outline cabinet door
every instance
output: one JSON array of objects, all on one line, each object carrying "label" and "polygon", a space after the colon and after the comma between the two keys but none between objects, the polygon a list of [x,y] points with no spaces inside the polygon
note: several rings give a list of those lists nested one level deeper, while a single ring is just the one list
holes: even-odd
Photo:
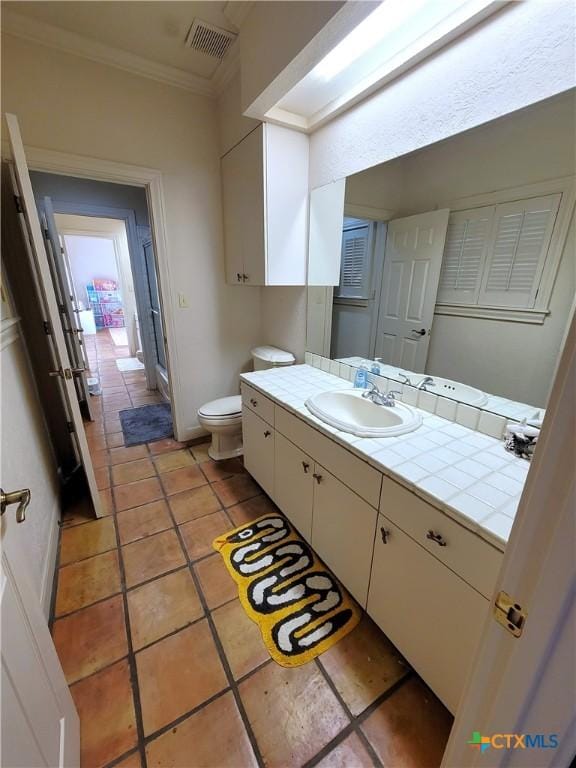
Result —
[{"label": "cabinet door", "polygon": [[314,483],[312,546],[337,577],[350,592],[362,607],[366,606],[377,515],[377,511],[318,464],[315,464],[313,479]]},{"label": "cabinet door", "polygon": [[240,144],[223,157],[221,162],[224,230],[224,237],[226,272],[226,281],[231,284],[242,284],[244,268],[242,247],[243,215],[243,202],[242,153],[239,149]]},{"label": "cabinet door", "polygon": [[451,712],[455,712],[489,606],[488,601],[387,519],[379,514],[370,584],[367,612],[444,703]]},{"label": "cabinet door", "polygon": [[241,181],[240,190],[241,198],[238,202],[241,211],[240,234],[242,244],[243,274],[244,283],[252,285],[266,285],[265,215],[264,168],[263,128],[261,124],[241,142],[233,151],[239,151],[241,159],[240,163]]},{"label": "cabinet door", "polygon": [[270,497],[274,498],[274,443],[275,437],[273,428],[264,421],[252,411],[244,408],[243,412],[243,431],[244,463],[247,470]]},{"label": "cabinet door", "polygon": [[307,541],[311,543],[312,529],[313,476],[314,464],[310,457],[294,445],[279,433],[275,434],[275,479],[274,483],[275,501],[279,507]]}]

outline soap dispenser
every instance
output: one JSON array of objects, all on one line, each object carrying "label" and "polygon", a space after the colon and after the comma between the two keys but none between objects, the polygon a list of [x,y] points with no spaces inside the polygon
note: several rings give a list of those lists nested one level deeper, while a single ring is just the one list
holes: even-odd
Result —
[{"label": "soap dispenser", "polygon": [[374,361],[371,366],[371,373],[377,375],[381,375],[381,369],[379,364],[383,358],[379,357],[375,357]]},{"label": "soap dispenser", "polygon": [[368,370],[366,366],[362,364],[356,371],[354,382],[354,388],[366,388],[368,380]]}]

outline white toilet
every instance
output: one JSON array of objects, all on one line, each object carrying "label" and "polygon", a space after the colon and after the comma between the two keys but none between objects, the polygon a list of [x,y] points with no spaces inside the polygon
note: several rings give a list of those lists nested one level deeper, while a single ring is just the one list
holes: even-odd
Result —
[{"label": "white toilet", "polygon": [[[204,404],[198,411],[198,421],[204,429],[212,434],[212,441],[208,453],[213,460],[223,460],[239,456],[243,454],[242,433],[242,414],[241,395],[221,398]],[[262,346],[253,349],[251,353],[254,365],[254,370],[261,370],[278,367],[293,365],[296,360],[291,353],[269,346]]]}]

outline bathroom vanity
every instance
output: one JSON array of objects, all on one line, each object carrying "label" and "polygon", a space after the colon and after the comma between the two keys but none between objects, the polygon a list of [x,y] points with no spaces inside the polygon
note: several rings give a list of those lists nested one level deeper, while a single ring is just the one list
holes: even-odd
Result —
[{"label": "bathroom vanity", "polygon": [[506,452],[500,440],[481,434],[419,409],[423,425],[409,434],[375,440],[357,437],[329,426],[311,414],[304,403],[314,393],[350,389],[350,382],[305,364],[288,369],[243,374],[241,378],[245,466],[343,584],[453,713],[456,709],[483,624],[486,620],[507,534],[478,522],[485,510],[480,502],[453,486],[454,494],[448,501],[442,499],[442,485],[434,486],[434,453],[442,457],[441,467],[473,461],[481,453],[487,464],[478,463],[478,482],[525,476],[525,462]]}]

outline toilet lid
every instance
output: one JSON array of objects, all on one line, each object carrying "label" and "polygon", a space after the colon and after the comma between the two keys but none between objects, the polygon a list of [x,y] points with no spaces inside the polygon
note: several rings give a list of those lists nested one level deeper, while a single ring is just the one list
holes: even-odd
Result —
[{"label": "toilet lid", "polygon": [[270,346],[260,346],[251,350],[252,356],[266,362],[277,365],[292,365],[295,361],[294,355],[289,352]]},{"label": "toilet lid", "polygon": [[240,395],[237,395],[218,399],[207,403],[199,409],[198,413],[203,416],[211,418],[224,418],[241,414],[242,404]]}]

